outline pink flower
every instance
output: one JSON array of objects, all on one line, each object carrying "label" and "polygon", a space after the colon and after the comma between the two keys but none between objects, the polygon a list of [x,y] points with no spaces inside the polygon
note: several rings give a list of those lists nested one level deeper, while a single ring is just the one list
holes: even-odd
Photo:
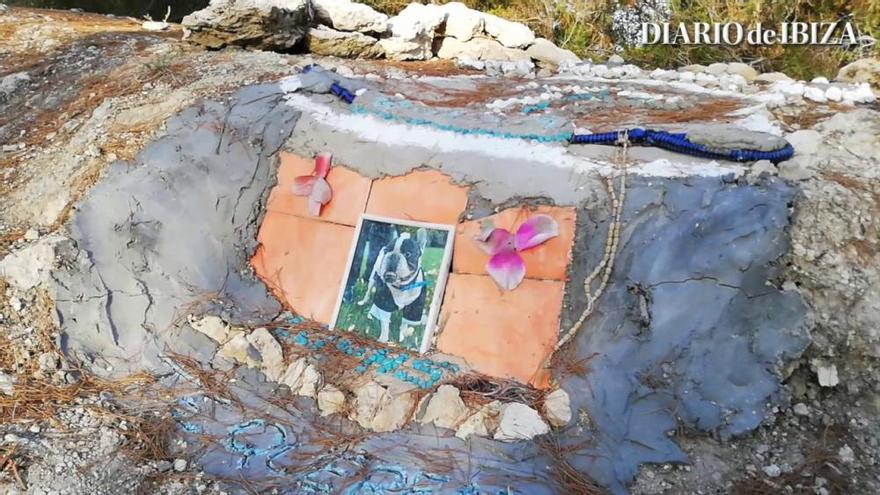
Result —
[{"label": "pink flower", "polygon": [[332,156],[330,153],[320,153],[316,155],[314,172],[310,175],[295,177],[292,192],[298,196],[308,196],[308,207],[309,213],[313,216],[320,216],[321,207],[329,202],[332,196],[332,191],[326,179],[326,177],[330,169]]},{"label": "pink flower", "polygon": [[515,235],[505,229],[495,228],[491,220],[486,221],[481,224],[481,234],[475,238],[478,244],[484,252],[491,256],[486,266],[487,272],[502,289],[511,290],[519,286],[525,275],[525,265],[519,253],[536,246],[560,234],[557,222],[551,217],[547,215],[536,215],[526,220],[517,230]]}]

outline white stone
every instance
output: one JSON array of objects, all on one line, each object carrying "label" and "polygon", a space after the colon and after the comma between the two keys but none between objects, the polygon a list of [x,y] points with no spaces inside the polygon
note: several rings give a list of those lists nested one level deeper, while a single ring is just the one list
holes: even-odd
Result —
[{"label": "white stone", "polygon": [[825,77],[820,77],[815,78],[811,80],[811,83],[816,84],[829,84],[829,80]]},{"label": "white stone", "polygon": [[825,387],[834,387],[839,384],[839,377],[836,365],[832,364],[827,365],[823,364],[819,364],[816,369],[817,376],[820,386]]},{"label": "white stone", "polygon": [[755,80],[758,75],[757,71],[752,67],[747,64],[739,62],[733,62],[728,64],[726,73],[730,74],[734,74],[743,77],[746,81],[750,82]]},{"label": "white stone", "polygon": [[764,473],[769,477],[773,478],[777,477],[781,475],[781,468],[775,464],[771,464],[763,468]]},{"label": "white stone", "polygon": [[768,160],[759,160],[749,167],[748,178],[751,182],[765,174],[772,176],[779,174],[776,166]]},{"label": "white stone", "polygon": [[607,64],[615,66],[623,65],[626,61],[621,56],[617,54],[613,54],[608,58],[607,63]]},{"label": "white stone", "polygon": [[191,320],[189,323],[192,328],[197,331],[204,334],[221,345],[227,343],[230,337],[230,328],[228,324],[220,318],[216,316],[206,316],[198,320]]},{"label": "white stone", "polygon": [[461,399],[459,390],[455,387],[450,385],[441,385],[435,393],[430,397],[424,414],[420,420],[421,424],[429,424],[433,423],[436,426],[449,429],[454,429],[466,418],[469,411],[467,407]]},{"label": "white stone", "polygon": [[533,44],[526,50],[527,55],[537,61],[552,65],[558,66],[564,63],[576,63],[580,61],[579,57],[569,50],[560,48],[550,41],[544,38],[537,38]]},{"label": "white stone", "polygon": [[857,60],[841,68],[836,76],[836,80],[854,83],[865,83],[880,87],[880,58],[866,58]]},{"label": "white stone", "polygon": [[728,64],[720,63],[711,63],[707,68],[707,72],[719,76],[723,74],[728,72]]},{"label": "white stone", "polygon": [[183,459],[176,459],[173,464],[173,469],[178,472],[182,472],[186,470],[187,466],[187,461]]},{"label": "white stone", "polygon": [[261,368],[269,380],[278,382],[285,370],[282,347],[266,328],[260,327],[247,335],[247,340],[259,353],[261,357]]},{"label": "white stone", "polygon": [[792,146],[797,154],[815,154],[822,140],[822,136],[818,131],[812,130],[799,130],[789,134],[785,138]]},{"label": "white stone", "polygon": [[770,83],[774,83],[780,81],[791,81],[792,79],[784,73],[780,72],[769,72],[760,74],[755,78],[754,82]]},{"label": "white stone", "polygon": [[322,25],[316,28],[310,29],[307,36],[306,44],[310,53],[325,56],[334,56],[344,58],[380,58],[385,55],[377,39],[359,32],[341,32]]},{"label": "white stone", "polygon": [[484,14],[485,29],[487,33],[498,41],[503,45],[510,48],[525,48],[536,40],[534,34],[526,25],[519,23],[510,21],[491,14]]},{"label": "white stone", "polygon": [[16,377],[13,375],[4,372],[0,372],[0,393],[9,396],[13,395],[14,389],[14,385],[16,381]]},{"label": "white stone", "polygon": [[691,82],[695,81],[696,77],[695,73],[688,71],[684,71],[679,74],[679,79],[684,82]]},{"label": "white stone", "polygon": [[474,38],[468,41],[464,42],[452,37],[445,37],[437,53],[438,57],[444,59],[489,60],[511,61],[530,60],[530,58],[525,51],[508,48],[493,40],[485,38]]},{"label": "white stone", "polygon": [[518,403],[509,403],[503,405],[500,414],[500,420],[498,429],[494,435],[495,440],[507,441],[526,440],[534,438],[535,436],[548,433],[550,430],[548,426],[541,417],[538,412],[524,404]]},{"label": "white stone", "polygon": [[800,155],[796,154],[793,158],[780,163],[777,166],[779,176],[787,180],[794,181],[800,181],[809,179],[815,176],[815,171],[813,167],[814,161],[814,157],[807,155]]},{"label": "white stone", "polygon": [[260,364],[260,358],[259,353],[249,342],[245,333],[241,331],[232,331],[229,340],[221,346],[217,353],[218,356],[235,361],[251,368],[259,368]]},{"label": "white stone", "polygon": [[793,410],[796,415],[803,416],[810,416],[810,409],[806,404],[802,403],[798,403],[794,405]]},{"label": "white stone", "polygon": [[397,430],[407,423],[412,413],[415,403],[412,393],[404,392],[393,394],[377,383],[372,381],[357,389],[354,407],[350,418],[365,428],[373,431],[384,432]]},{"label": "white stone", "polygon": [[468,8],[465,4],[458,2],[451,2],[440,6],[447,13],[445,29],[445,36],[450,36],[456,38],[461,41],[467,41],[484,33],[484,18],[481,12]]},{"label": "white stone", "polygon": [[544,400],[543,409],[545,416],[550,424],[556,427],[561,427],[567,425],[571,420],[572,414],[569,396],[565,390],[560,388],[547,395]]},{"label": "white stone", "polygon": [[840,448],[838,452],[838,456],[844,464],[851,464],[855,462],[855,454],[853,450],[849,445],[845,444],[844,446]]},{"label": "white stone", "polygon": [[323,387],[317,395],[317,401],[318,407],[322,416],[328,416],[332,414],[338,413],[344,410],[345,402],[345,394],[340,390],[334,386],[328,384]]},{"label": "white stone", "polygon": [[399,60],[427,60],[433,56],[432,47],[436,30],[445,22],[447,12],[436,5],[424,5],[416,3],[411,3],[396,16],[388,20],[391,37],[380,40],[380,44],[388,58]]},{"label": "white stone", "polygon": [[36,243],[11,253],[0,261],[0,277],[4,278],[15,288],[24,291],[48,283],[55,258],[55,246],[62,239],[58,236],[47,236]]},{"label": "white stone", "polygon": [[280,378],[279,382],[289,387],[292,393],[296,394],[302,386],[303,380],[303,375],[308,364],[305,358],[300,358],[290,362],[285,371]]},{"label": "white stone", "polygon": [[369,6],[362,3],[353,2],[349,0],[312,0],[316,15],[321,22],[339,31],[355,31],[365,33],[385,33],[388,28],[388,16],[378,12]]},{"label": "white stone", "polygon": [[825,96],[825,92],[820,88],[813,86],[807,86],[804,91],[804,97],[808,99],[812,100],[816,102],[823,103],[827,101],[827,99]]},{"label": "white stone", "polygon": [[317,394],[317,390],[321,387],[322,381],[322,377],[320,373],[313,365],[309,364],[305,369],[302,375],[301,381],[302,383],[298,391],[297,390],[298,395],[312,398],[316,398]]},{"label": "white stone", "polygon": [[843,94],[842,90],[839,87],[832,86],[825,90],[825,97],[830,101],[834,102],[838,102],[842,100]]}]

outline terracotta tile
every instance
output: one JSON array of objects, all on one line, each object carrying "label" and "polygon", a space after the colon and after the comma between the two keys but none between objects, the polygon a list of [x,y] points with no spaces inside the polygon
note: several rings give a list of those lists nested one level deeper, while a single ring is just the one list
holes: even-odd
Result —
[{"label": "terracotta tile", "polygon": [[[493,219],[496,227],[505,228],[513,232],[529,217],[536,214],[547,214],[556,219],[559,225],[560,235],[540,245],[521,253],[526,266],[526,277],[534,279],[565,280],[575,236],[576,214],[574,208],[543,206],[532,209],[524,207],[510,208],[489,217]],[[454,248],[453,271],[457,273],[486,274],[485,266],[489,258],[477,245],[473,239],[480,231],[480,220],[461,223],[457,228]]]},{"label": "terracotta tile", "polygon": [[[320,219],[332,222],[355,226],[360,215],[364,212],[370,191],[371,179],[343,166],[334,164],[326,178],[333,192],[332,200],[323,207]],[[307,206],[307,198],[294,195],[290,190],[295,177],[312,174],[314,166],[314,158],[306,158],[283,151],[280,155],[281,162],[278,171],[278,185],[271,191],[267,204],[267,210],[310,218]]]},{"label": "terracotta tile", "polygon": [[280,300],[287,303],[297,313],[329,325],[354,235],[354,228],[270,211],[266,213],[258,235],[260,246],[251,261],[256,273],[273,291]]},{"label": "terracotta tile", "polygon": [[476,370],[497,377],[511,378],[528,383],[539,371],[546,357],[550,355],[557,341],[559,321],[564,292],[564,283],[550,280],[524,280],[518,288],[512,291],[501,291],[490,277],[483,275],[452,274],[448,281],[440,320],[443,326],[438,339],[438,350],[462,357]]},{"label": "terracotta tile", "polygon": [[374,180],[367,206],[367,213],[394,218],[444,224],[455,224],[467,206],[467,188],[453,184],[448,176],[436,170],[416,170],[405,175]]}]

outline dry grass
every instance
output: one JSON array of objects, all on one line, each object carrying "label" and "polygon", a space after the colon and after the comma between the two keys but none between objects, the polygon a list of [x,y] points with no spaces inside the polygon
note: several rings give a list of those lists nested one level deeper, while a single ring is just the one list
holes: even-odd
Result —
[{"label": "dry grass", "polygon": [[602,488],[586,475],[571,465],[568,460],[569,456],[588,447],[588,443],[571,444],[564,446],[557,435],[554,433],[537,438],[536,442],[540,449],[550,458],[552,467],[552,474],[560,493],[575,495],[599,495],[606,492]]}]

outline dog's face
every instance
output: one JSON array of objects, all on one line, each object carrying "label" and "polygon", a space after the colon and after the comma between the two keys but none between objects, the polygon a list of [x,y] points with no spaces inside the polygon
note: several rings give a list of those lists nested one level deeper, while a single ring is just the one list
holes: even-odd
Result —
[{"label": "dog's face", "polygon": [[421,258],[427,242],[427,232],[423,229],[419,229],[414,240],[409,233],[404,233],[386,245],[384,257],[382,261],[380,273],[383,281],[388,285],[399,286],[408,283],[415,275],[421,266]]}]

